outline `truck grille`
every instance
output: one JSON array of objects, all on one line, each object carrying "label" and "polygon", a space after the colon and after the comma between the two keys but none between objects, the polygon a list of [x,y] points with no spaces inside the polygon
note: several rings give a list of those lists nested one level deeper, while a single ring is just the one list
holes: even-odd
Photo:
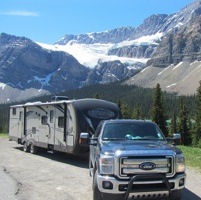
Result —
[{"label": "truck grille", "polygon": [[158,156],[154,157],[138,157],[134,156],[136,157],[121,157],[120,160],[120,176],[123,177],[131,177],[138,174],[144,174],[157,173],[161,173],[166,175],[166,177],[170,177],[174,175],[174,172],[173,157],[169,156],[159,157]]}]

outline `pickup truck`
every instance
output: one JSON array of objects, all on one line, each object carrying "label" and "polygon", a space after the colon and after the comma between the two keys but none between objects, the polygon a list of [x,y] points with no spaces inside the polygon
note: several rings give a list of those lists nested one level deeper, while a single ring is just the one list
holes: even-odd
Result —
[{"label": "pickup truck", "polygon": [[89,133],[81,133],[80,139],[80,143],[84,145],[90,145],[89,168],[90,175],[93,177],[93,200],[107,200],[130,199],[162,199],[181,200],[182,190],[185,186],[185,181],[186,177],[185,170],[185,160],[181,151],[173,144],[168,142],[159,128],[154,122],[141,120],[107,120],[101,122],[97,128],[93,137],[91,139]]}]

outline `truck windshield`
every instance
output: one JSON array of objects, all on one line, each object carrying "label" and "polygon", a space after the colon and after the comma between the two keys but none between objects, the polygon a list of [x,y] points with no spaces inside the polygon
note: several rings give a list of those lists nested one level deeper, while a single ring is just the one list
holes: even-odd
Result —
[{"label": "truck windshield", "polygon": [[137,122],[133,123],[129,122],[130,123],[111,123],[105,124],[102,134],[102,139],[105,140],[165,140],[164,136],[161,132],[159,128],[153,123],[149,123],[143,122],[141,123]]}]

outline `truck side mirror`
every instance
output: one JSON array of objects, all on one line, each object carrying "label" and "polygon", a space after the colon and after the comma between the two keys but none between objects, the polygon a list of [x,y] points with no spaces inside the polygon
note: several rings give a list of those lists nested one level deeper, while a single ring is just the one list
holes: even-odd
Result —
[{"label": "truck side mirror", "polygon": [[97,145],[98,138],[96,136],[95,138],[91,138],[90,141],[90,145],[95,146]]},{"label": "truck side mirror", "polygon": [[170,137],[166,138],[168,142],[173,144],[176,145],[180,145],[181,143],[181,134],[177,133],[175,133],[174,132],[173,137]]},{"label": "truck side mirror", "polygon": [[89,133],[86,133],[84,132],[80,134],[79,143],[80,145],[87,146],[89,145],[90,137],[89,138]]},{"label": "truck side mirror", "polygon": [[179,133],[174,133],[173,136],[173,140],[175,144],[176,145],[180,145],[181,143],[181,134]]}]

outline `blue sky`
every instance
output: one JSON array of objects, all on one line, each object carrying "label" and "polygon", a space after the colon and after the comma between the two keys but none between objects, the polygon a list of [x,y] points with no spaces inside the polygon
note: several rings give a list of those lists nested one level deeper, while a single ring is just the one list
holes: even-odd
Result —
[{"label": "blue sky", "polygon": [[10,34],[27,37],[34,41],[52,44],[56,42],[66,34],[78,34],[105,31],[124,26],[128,26],[137,27],[148,17],[153,14],[171,14],[177,12],[194,0],[2,0],[0,8],[0,33],[4,32]]}]

